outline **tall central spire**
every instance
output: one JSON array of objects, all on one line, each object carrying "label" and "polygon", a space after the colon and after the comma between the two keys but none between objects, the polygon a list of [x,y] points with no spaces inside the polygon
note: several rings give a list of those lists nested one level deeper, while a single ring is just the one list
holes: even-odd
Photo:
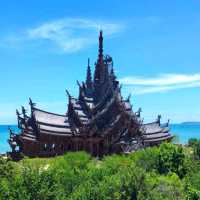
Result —
[{"label": "tall central spire", "polygon": [[92,87],[92,78],[90,66],[90,61],[88,57],[88,63],[87,70],[86,83],[87,88],[91,89]]},{"label": "tall central spire", "polygon": [[101,62],[99,63],[103,62],[103,32],[104,31],[100,30],[99,41],[99,49],[98,62]]},{"label": "tall central spire", "polygon": [[103,59],[103,33],[101,29],[99,36],[99,51],[97,63],[95,65],[94,80],[95,84],[97,84],[97,85],[101,82],[102,82],[104,75],[103,77],[104,72]]}]

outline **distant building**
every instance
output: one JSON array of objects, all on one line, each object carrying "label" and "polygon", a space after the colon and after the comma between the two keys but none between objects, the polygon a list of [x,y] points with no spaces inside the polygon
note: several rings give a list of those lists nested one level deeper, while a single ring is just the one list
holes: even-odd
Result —
[{"label": "distant building", "polygon": [[28,156],[37,156],[46,157],[59,155],[69,151],[75,151],[84,150],[95,156],[100,156],[113,153],[128,153],[147,146],[151,146],[159,144],[164,141],[169,141],[173,138],[169,132],[168,123],[161,125],[160,120],[161,116],[159,115],[156,121],[144,125],[140,117],[141,108],[137,112],[133,112],[129,97],[124,100],[121,94],[121,89],[115,75],[113,67],[113,62],[111,57],[103,54],[103,37],[101,30],[99,37],[99,52],[97,61],[95,67],[94,76],[92,77],[89,60],[88,61],[86,81],[78,84],[79,90],[79,94],[78,98],[72,97],[67,90],[67,94],[69,99],[67,113],[64,115],[48,112],[37,108],[30,98],[29,102],[31,110],[30,116],[27,115],[26,111],[23,106],[20,114],[17,110],[18,126],[21,130],[19,134],[15,134],[11,130],[10,135],[9,143],[12,149],[13,153],[21,152]]}]

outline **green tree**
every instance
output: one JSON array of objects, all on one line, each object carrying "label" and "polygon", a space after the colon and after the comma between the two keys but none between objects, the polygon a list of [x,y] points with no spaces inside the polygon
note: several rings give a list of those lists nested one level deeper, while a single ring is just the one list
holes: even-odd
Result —
[{"label": "green tree", "polygon": [[197,144],[198,140],[197,138],[190,138],[188,141],[188,146],[193,147]]},{"label": "green tree", "polygon": [[194,145],[193,147],[194,151],[194,157],[199,160],[200,158],[200,140],[198,140]]},{"label": "green tree", "polygon": [[187,172],[185,164],[185,156],[183,150],[184,149],[180,146],[175,145],[170,143],[162,143],[159,149],[158,166],[158,171],[162,174],[166,174],[170,172],[174,172],[175,173],[181,178],[183,178],[186,172]]},{"label": "green tree", "polygon": [[179,178],[175,173],[171,173],[166,176],[161,175],[160,177],[158,174],[150,174],[148,178],[147,177],[148,184],[149,194],[147,199],[156,200],[172,200],[170,199],[177,200],[181,200],[185,199],[184,188],[184,186]]},{"label": "green tree", "polygon": [[17,172],[15,172],[16,169],[14,167],[14,163],[4,158],[0,157],[0,178],[5,178],[12,179],[13,175]]},{"label": "green tree", "polygon": [[153,148],[149,148],[143,149],[139,151],[133,153],[129,156],[130,158],[136,165],[137,166],[144,169],[145,171],[149,171],[148,172],[157,170],[158,166],[159,158],[159,148],[157,147],[151,147]]}]

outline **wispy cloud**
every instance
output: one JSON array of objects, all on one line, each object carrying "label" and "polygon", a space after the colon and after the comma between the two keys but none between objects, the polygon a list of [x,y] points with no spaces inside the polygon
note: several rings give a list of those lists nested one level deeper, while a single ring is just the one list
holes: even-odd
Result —
[{"label": "wispy cloud", "polygon": [[48,42],[48,45],[55,47],[60,50],[66,53],[71,53],[82,49],[96,43],[97,32],[101,29],[104,31],[104,35],[108,36],[112,36],[120,32],[125,29],[125,25],[121,23],[100,20],[96,20],[80,18],[63,18],[60,19],[43,23],[35,27],[29,28],[22,33],[18,35],[13,36],[9,38],[9,42],[14,44],[22,42],[27,42],[25,43],[31,42],[36,43],[40,45],[46,45]]},{"label": "wispy cloud", "polygon": [[21,31],[16,31],[12,30],[12,34],[8,32],[4,38],[1,38],[0,47],[7,48],[12,48],[17,50],[24,49],[42,51],[42,50],[46,51],[53,50],[58,53],[72,53],[89,47],[97,43],[97,35],[100,29],[102,29],[106,38],[117,35],[125,30],[134,28],[135,29],[142,30],[148,32],[149,27],[156,26],[163,23],[163,19],[159,17],[155,16],[148,16],[146,17],[136,17],[128,19],[124,21],[118,20],[113,21],[109,20],[104,20],[84,18],[73,18],[69,17],[52,20],[41,23],[35,26],[31,26],[27,28],[18,28],[18,30],[21,29]]},{"label": "wispy cloud", "polygon": [[125,77],[120,79],[120,82],[126,86],[126,90],[128,90],[128,92],[132,92],[135,94],[155,93],[160,92],[166,92],[166,91],[182,89],[187,88],[191,88],[200,87],[200,73],[196,73],[198,74],[162,74],[155,77],[147,78],[149,77],[133,77],[135,76],[129,77]]}]

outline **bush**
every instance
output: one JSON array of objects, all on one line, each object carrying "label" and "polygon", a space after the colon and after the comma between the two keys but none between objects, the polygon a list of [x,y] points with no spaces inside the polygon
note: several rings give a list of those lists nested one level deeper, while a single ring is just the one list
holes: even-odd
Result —
[{"label": "bush", "polygon": [[131,154],[130,155],[130,159],[132,159],[135,164],[139,167],[144,169],[145,171],[149,172],[153,171],[157,171],[159,159],[159,148],[157,147],[151,147],[153,148],[148,148],[140,150],[140,151],[135,152]]},{"label": "bush", "polygon": [[16,169],[14,169],[14,163],[4,158],[0,157],[0,179],[2,178],[6,178],[10,180],[10,178],[11,180],[13,176],[16,172]]},{"label": "bush", "polygon": [[172,200],[170,199],[182,200],[186,199],[193,200],[200,199],[200,162],[185,151],[192,148],[187,147],[183,149],[181,146],[165,143],[158,147],[148,148],[138,151],[128,155],[118,155],[106,156],[101,160],[97,160],[84,152],[67,153],[66,155],[54,158],[44,159],[37,158],[33,159],[25,159],[17,163],[5,160],[0,160],[0,199],[5,200],[13,200],[17,199],[30,200],[109,200],[113,199],[118,200]]},{"label": "bush", "polygon": [[193,151],[195,159],[200,159],[200,139],[192,138],[190,140],[189,138],[188,145],[189,146],[193,148]]},{"label": "bush", "polygon": [[156,199],[162,200],[160,199],[169,200],[174,199],[178,200],[182,200],[185,199],[184,189],[184,185],[183,184],[179,178],[175,173],[171,173],[166,176],[161,175],[161,176],[156,175],[158,174],[151,174],[148,180],[149,190],[149,194],[148,198],[151,199]]},{"label": "bush", "polygon": [[196,141],[196,143],[193,147],[194,151],[194,156],[196,159],[200,159],[200,141],[199,139],[197,143]]},{"label": "bush", "polygon": [[199,139],[194,138],[190,138],[188,141],[188,146],[193,147],[197,144],[198,140]]},{"label": "bush", "polygon": [[175,145],[170,143],[164,143],[160,146],[159,150],[158,167],[158,169],[159,173],[164,174],[168,174],[166,173],[172,172],[176,173],[180,178],[183,178],[187,172],[185,164],[185,156],[183,152],[183,148],[180,146]]}]

